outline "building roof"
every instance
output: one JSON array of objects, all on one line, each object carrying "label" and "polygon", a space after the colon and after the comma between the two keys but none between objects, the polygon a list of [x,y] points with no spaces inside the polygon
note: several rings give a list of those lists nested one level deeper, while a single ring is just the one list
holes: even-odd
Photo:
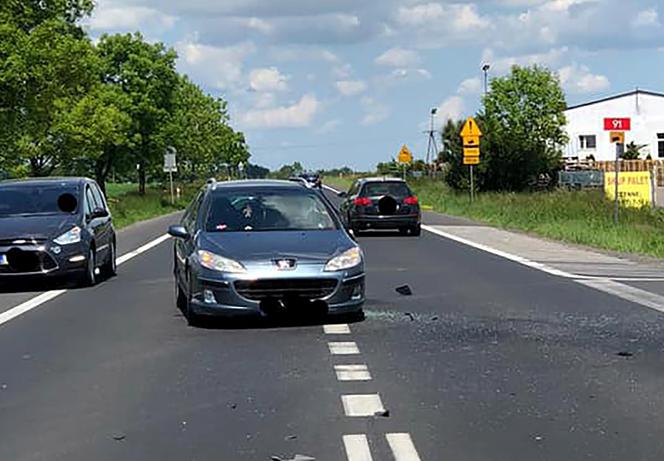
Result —
[{"label": "building roof", "polygon": [[617,95],[611,96],[596,100],[587,102],[572,106],[568,106],[566,110],[570,110],[592,105],[601,103],[630,96],[639,95],[648,95],[653,96],[660,97],[664,98],[664,93],[661,93],[638,89]]}]

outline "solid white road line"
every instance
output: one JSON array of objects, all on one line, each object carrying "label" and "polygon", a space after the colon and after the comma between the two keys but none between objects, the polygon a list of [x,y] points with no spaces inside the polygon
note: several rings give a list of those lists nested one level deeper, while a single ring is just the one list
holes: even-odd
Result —
[{"label": "solid white road line", "polygon": [[358,346],[355,342],[329,342],[328,344],[329,350],[332,355],[355,355],[360,353]]},{"label": "solid white road line", "polygon": [[344,435],[343,440],[348,460],[349,461],[373,461],[368,443],[367,436],[363,434],[358,434],[356,435]]},{"label": "solid white road line", "polygon": [[329,335],[338,334],[349,334],[351,333],[349,325],[345,324],[332,324],[328,325],[324,325],[323,327],[325,335],[326,334],[331,334]]},{"label": "solid white road line", "polygon": [[656,294],[620,283],[610,280],[576,280],[578,283],[621,298],[650,308],[664,313],[664,296]]},{"label": "solid white road line", "polygon": [[374,416],[376,413],[385,411],[380,396],[377,394],[355,394],[351,395],[342,395],[341,397],[346,417],[365,417]]},{"label": "solid white road line", "polygon": [[387,440],[393,453],[395,461],[421,461],[421,460],[410,436],[408,433],[391,433],[386,435]]},{"label": "solid white road line", "polygon": [[167,233],[154,240],[142,246],[135,250],[128,253],[117,258],[117,266],[121,265],[128,261],[153,248],[159,245],[169,239],[170,237]]},{"label": "solid white road line", "polygon": [[[48,302],[60,296],[70,290],[52,290],[41,294],[0,314],[0,326],[19,316]],[[119,266],[162,243],[171,237],[167,234],[161,236],[154,240],[149,242],[135,250],[117,258],[117,265]]]},{"label": "solid white road line", "polygon": [[368,381],[372,379],[369,371],[367,365],[363,364],[355,364],[351,365],[335,365],[334,368],[338,381]]}]

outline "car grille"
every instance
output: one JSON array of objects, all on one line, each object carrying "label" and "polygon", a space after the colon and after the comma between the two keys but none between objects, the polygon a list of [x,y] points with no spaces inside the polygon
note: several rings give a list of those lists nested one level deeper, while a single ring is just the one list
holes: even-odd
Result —
[{"label": "car grille", "polygon": [[41,251],[25,251],[17,248],[13,248],[6,253],[8,265],[4,266],[0,266],[0,274],[24,274],[49,272],[55,270],[58,266],[56,262],[48,253]]},{"label": "car grille", "polygon": [[311,300],[322,299],[332,294],[336,288],[338,282],[334,279],[277,279],[273,280],[239,281],[234,282],[235,289],[240,295],[248,299],[258,301],[270,298],[280,298],[294,297]]},{"label": "car grille", "polygon": [[18,237],[10,239],[0,239],[0,247],[6,247],[20,245],[40,245],[45,244],[47,240],[42,238],[24,237]]}]

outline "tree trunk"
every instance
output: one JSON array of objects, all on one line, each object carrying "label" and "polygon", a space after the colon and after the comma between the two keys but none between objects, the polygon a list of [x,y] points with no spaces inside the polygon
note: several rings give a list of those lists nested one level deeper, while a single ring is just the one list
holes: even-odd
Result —
[{"label": "tree trunk", "polygon": [[141,195],[145,195],[146,189],[146,179],[145,166],[142,160],[139,166],[138,174],[139,178],[139,194]]}]

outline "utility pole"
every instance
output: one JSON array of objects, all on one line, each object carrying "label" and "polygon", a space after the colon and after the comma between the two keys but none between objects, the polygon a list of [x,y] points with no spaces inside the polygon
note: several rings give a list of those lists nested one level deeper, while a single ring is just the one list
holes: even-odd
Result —
[{"label": "utility pole", "polygon": [[430,112],[430,129],[425,133],[428,133],[428,142],[426,158],[426,165],[431,173],[430,163],[434,161],[435,156],[437,156],[438,152],[437,143],[435,138],[434,119],[437,112],[437,108],[432,108]]},{"label": "utility pole", "polygon": [[491,67],[490,63],[486,63],[482,66],[482,70],[484,75],[484,96],[486,97],[488,93],[488,73]]}]

